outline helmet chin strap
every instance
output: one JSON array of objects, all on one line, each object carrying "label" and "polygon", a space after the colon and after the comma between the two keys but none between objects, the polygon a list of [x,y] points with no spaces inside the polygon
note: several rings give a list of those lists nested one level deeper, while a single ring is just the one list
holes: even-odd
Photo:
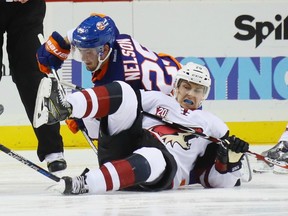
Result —
[{"label": "helmet chin strap", "polygon": [[98,63],[96,68],[93,72],[93,73],[99,70],[102,65],[109,57],[112,51],[112,48],[110,48],[108,53],[104,59],[102,61],[101,59],[101,55],[98,56]]}]

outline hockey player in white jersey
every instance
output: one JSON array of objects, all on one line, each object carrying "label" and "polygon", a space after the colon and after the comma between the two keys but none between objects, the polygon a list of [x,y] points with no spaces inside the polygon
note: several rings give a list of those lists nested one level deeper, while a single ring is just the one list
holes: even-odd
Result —
[{"label": "hockey player in white jersey", "polygon": [[[77,118],[101,118],[100,130],[98,144],[98,152],[99,168],[90,170],[86,169],[82,175],[73,178],[69,177],[63,177],[60,183],[63,194],[80,194],[85,193],[96,194],[114,190],[142,190],[155,191],[169,189],[176,189],[183,185],[198,183],[208,188],[223,187],[231,187],[235,186],[240,177],[241,161],[243,154],[249,147],[248,143],[234,136],[229,136],[229,130],[224,122],[209,112],[196,110],[209,93],[211,80],[207,68],[190,62],[178,71],[174,88],[175,97],[168,96],[160,92],[139,90],[135,91],[126,83],[118,81],[105,85],[88,89],[68,95],[66,99],[60,98],[57,92],[58,86],[56,80],[46,78],[39,87],[43,89],[42,97],[44,108],[49,114],[47,120],[48,125],[70,117]],[[198,138],[191,133],[171,126],[162,121],[143,115],[143,111],[187,127],[216,138],[223,139],[222,144],[217,144],[202,138]]]}]

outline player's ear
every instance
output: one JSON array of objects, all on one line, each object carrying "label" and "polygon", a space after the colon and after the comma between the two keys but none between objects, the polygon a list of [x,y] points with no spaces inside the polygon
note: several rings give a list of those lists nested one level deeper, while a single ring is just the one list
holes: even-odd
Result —
[{"label": "player's ear", "polygon": [[110,46],[107,44],[105,44],[104,46],[104,50],[103,53],[105,57],[109,52],[110,50]]}]

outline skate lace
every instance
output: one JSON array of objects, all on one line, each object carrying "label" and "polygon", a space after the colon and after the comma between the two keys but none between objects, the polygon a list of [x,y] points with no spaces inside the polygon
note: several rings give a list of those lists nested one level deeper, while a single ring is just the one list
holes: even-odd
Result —
[{"label": "skate lace", "polygon": [[83,176],[78,176],[74,178],[72,182],[73,186],[71,187],[73,188],[72,193],[75,194],[80,194],[87,193],[88,191],[87,185],[85,183],[85,177]]},{"label": "skate lace", "polygon": [[70,105],[67,101],[65,96],[65,92],[62,92],[59,88],[58,90],[58,97],[60,101],[61,105],[67,108],[70,108]]}]

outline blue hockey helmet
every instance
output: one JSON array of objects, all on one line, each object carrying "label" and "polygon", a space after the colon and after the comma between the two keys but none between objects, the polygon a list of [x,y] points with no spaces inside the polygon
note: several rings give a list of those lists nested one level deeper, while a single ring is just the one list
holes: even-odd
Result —
[{"label": "blue hockey helmet", "polygon": [[116,37],[119,33],[119,31],[114,22],[110,17],[105,15],[99,14],[92,14],[91,16],[86,19],[74,30],[73,35],[72,45],[78,48],[94,48],[98,47],[103,46],[107,43],[112,48],[116,38]]}]

